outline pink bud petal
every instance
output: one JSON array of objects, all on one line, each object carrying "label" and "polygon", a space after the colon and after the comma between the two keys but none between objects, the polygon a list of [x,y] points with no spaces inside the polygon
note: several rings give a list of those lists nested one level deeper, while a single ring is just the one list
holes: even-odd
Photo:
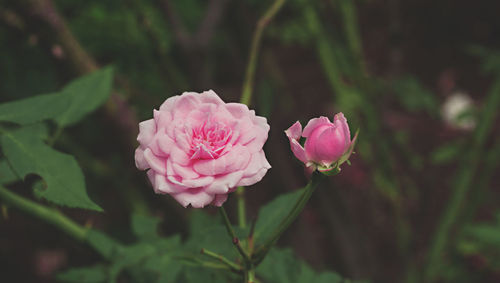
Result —
[{"label": "pink bud petal", "polygon": [[322,116],[318,118],[314,118],[309,121],[303,131],[302,136],[307,138],[308,137],[309,137],[314,130],[321,126],[331,124],[331,123],[327,117]]},{"label": "pink bud petal", "polygon": [[299,140],[302,133],[302,127],[299,121],[295,122],[290,128],[285,131],[285,133],[289,139],[291,149],[295,156],[297,158],[301,161],[305,163],[307,162],[307,160],[304,148],[300,145]]}]

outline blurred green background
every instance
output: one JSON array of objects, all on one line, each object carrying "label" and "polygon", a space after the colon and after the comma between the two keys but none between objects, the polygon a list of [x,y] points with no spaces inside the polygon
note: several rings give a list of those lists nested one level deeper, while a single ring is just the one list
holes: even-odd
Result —
[{"label": "blurred green background", "polygon": [[[302,166],[293,156],[283,131],[298,119],[303,123],[322,114],[333,119],[334,112],[344,112],[352,129],[360,128],[359,142],[351,166],[347,166],[325,186],[316,191],[303,214],[279,242],[279,246],[290,246],[316,270],[333,270],[348,278],[385,282],[442,282],[500,282],[500,228],[499,181],[495,174],[500,168],[500,139],[497,113],[500,107],[500,1],[476,1],[288,0],[265,31],[258,61],[251,108],[268,119],[271,129],[265,151],[272,168],[262,182],[248,188],[246,195],[250,218],[255,217],[260,206],[282,193],[295,190],[307,182]],[[244,0],[85,0],[0,0],[0,103],[58,90],[72,79],[107,65],[115,67],[114,95],[103,108],[77,125],[64,130],[55,147],[74,155],[85,172],[88,193],[106,212],[98,213],[68,209],[63,211],[79,222],[102,230],[123,241],[130,240],[129,219],[132,211],[148,213],[162,218],[161,231],[165,236],[179,231],[185,235],[192,209],[184,209],[168,196],[155,195],[143,173],[135,169],[133,153],[138,121],[152,118],[152,113],[167,97],[187,91],[215,90],[226,102],[239,100],[253,32],[260,15],[271,5],[270,1]],[[13,210],[3,209],[0,225],[0,276],[8,282],[53,282],[55,273],[69,267],[87,265],[98,261],[99,256],[55,229]],[[230,212],[235,212],[235,201],[231,197],[227,204]],[[28,197],[28,189],[21,187],[20,192]]]}]

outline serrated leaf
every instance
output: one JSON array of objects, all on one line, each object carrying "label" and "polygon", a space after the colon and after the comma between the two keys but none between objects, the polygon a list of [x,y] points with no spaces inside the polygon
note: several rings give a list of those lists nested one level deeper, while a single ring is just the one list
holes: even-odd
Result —
[{"label": "serrated leaf", "polygon": [[111,91],[113,75],[113,71],[111,67],[107,67],[75,80],[68,85],[61,91],[61,95],[68,99],[69,103],[66,110],[55,117],[56,122],[62,127],[73,124],[83,118],[87,114],[93,111],[106,101]]},{"label": "serrated leaf", "polygon": [[56,117],[66,110],[70,100],[61,97],[60,93],[52,93],[32,97],[15,101],[0,104],[0,121],[6,121],[22,125],[31,124]]},{"label": "serrated leaf", "polygon": [[0,104],[0,121],[4,121],[24,125],[36,123],[45,120],[54,120],[62,127],[73,124],[81,119],[87,114],[93,111],[107,100],[111,90],[113,75],[112,67],[108,67],[77,79],[71,82],[59,92],[40,95],[20,100]]},{"label": "serrated leaf", "polygon": [[72,268],[66,271],[62,272],[57,275],[57,280],[64,282],[87,283],[97,283],[106,282],[107,278],[107,268],[103,265],[95,265],[95,266],[76,268]]},{"label": "serrated leaf", "polygon": [[293,207],[304,191],[304,189],[300,189],[289,193],[283,194],[277,197],[273,200],[262,207],[259,211],[257,221],[255,226],[254,237],[258,243],[264,241],[271,236],[271,234],[277,226],[286,217]]},{"label": "serrated leaf", "polygon": [[24,177],[29,174],[35,174],[41,177],[45,183],[45,189],[34,191],[38,196],[56,204],[69,207],[80,208],[101,211],[103,210],[89,198],[86,192],[84,177],[82,172],[76,160],[71,156],[57,151],[45,144],[41,138],[46,132],[46,128],[42,125],[34,125],[6,133],[0,137],[0,142],[2,146],[5,156],[18,176]]}]

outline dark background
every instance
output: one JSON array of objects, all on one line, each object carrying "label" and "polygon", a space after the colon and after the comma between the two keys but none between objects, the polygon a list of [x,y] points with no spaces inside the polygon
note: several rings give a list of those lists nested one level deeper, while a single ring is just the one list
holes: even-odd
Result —
[{"label": "dark background", "polygon": [[[486,137],[476,149],[478,130],[460,128],[444,121],[440,112],[444,101],[458,91],[466,92],[472,98],[477,128],[484,124],[481,114],[490,96],[494,95],[491,86],[498,82],[500,31],[500,3],[496,1],[424,1],[368,0],[349,5],[341,1],[308,1],[290,0],[266,29],[261,47],[251,108],[268,119],[271,129],[265,151],[272,168],[261,182],[248,188],[246,195],[250,218],[255,217],[259,207],[279,194],[297,189],[307,182],[302,165],[293,156],[283,131],[299,119],[303,124],[311,118],[323,115],[333,118],[334,113],[343,111],[353,130],[360,128],[359,144],[350,166],[344,165],[342,172],[316,191],[302,215],[278,244],[291,247],[317,270],[335,270],[347,278],[372,280],[376,282],[402,282],[415,277],[426,264],[426,257],[441,216],[462,182],[466,182],[467,194],[442,256],[439,282],[494,282],[500,280],[499,247],[468,231],[477,223],[486,223],[492,227],[489,239],[500,239],[500,228],[494,224],[499,207],[498,180],[494,174],[499,170],[499,126],[495,115]],[[262,12],[270,5],[269,1],[246,0],[242,1],[216,0],[149,1],[141,0],[0,1],[0,103],[56,90],[72,79],[111,63],[116,72],[113,96],[108,105],[81,123],[66,130],[56,144],[57,149],[74,154],[84,170],[89,195],[107,211],[96,213],[69,209],[64,212],[77,221],[97,228],[125,241],[130,238],[128,221],[131,211],[145,211],[163,218],[162,231],[165,235],[180,231],[185,234],[191,208],[185,209],[168,196],[155,195],[143,173],[135,169],[133,157],[138,122],[152,117],[152,113],[167,97],[187,91],[215,90],[226,102],[239,100],[253,31]],[[99,259],[98,255],[50,226],[10,209],[0,221],[0,276],[7,282],[51,282],[55,273],[68,267],[91,264]],[[460,179],[466,170],[474,170],[472,181]],[[231,214],[236,213],[235,200],[230,197],[227,205]],[[29,197],[27,186],[19,190]],[[343,7],[355,8],[348,12]]]}]

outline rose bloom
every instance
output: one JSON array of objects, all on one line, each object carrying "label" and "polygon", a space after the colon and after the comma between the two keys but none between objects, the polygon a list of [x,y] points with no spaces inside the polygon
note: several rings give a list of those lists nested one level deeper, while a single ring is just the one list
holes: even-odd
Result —
[{"label": "rose bloom", "polygon": [[169,194],[185,207],[189,205],[199,208],[209,204],[220,206],[227,200],[228,193],[234,191],[236,187],[252,185],[261,180],[270,167],[262,148],[267,139],[269,128],[266,118],[258,116],[244,104],[223,102],[214,91],[210,90],[202,93],[186,92],[181,95],[168,98],[158,109],[153,111],[154,118],[140,123],[138,139],[140,144],[135,153],[136,167],[141,170],[149,169],[147,174],[156,193]]},{"label": "rose bloom", "polygon": [[[351,139],[349,127],[343,113],[337,113],[332,123],[327,117],[312,118],[307,124],[303,132],[300,122],[294,123],[285,133],[289,139],[292,152],[301,161],[305,164],[309,171],[313,171],[317,169],[324,172],[329,171],[335,168],[340,169],[340,165],[349,159],[353,149],[357,135],[357,133],[351,142]],[[299,142],[301,137],[305,138],[304,148]]]}]

